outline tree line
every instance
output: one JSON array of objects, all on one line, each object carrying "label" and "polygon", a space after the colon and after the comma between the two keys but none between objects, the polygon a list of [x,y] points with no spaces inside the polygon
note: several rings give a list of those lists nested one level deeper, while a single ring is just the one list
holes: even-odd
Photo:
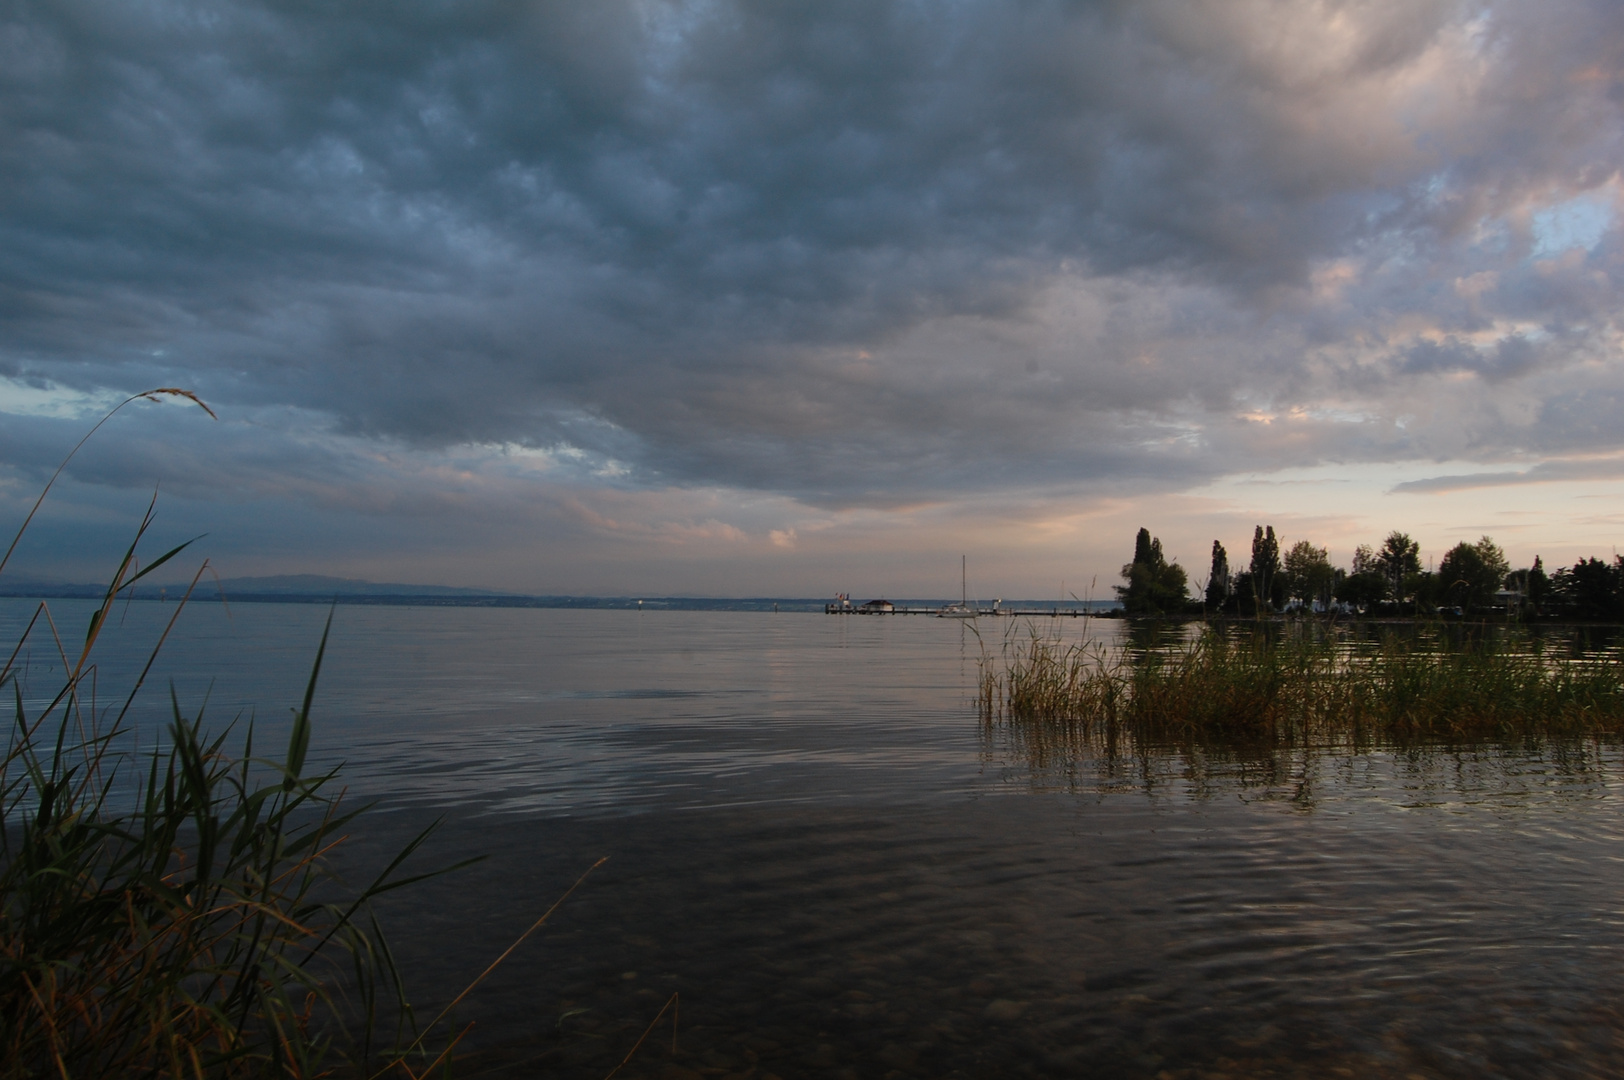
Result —
[{"label": "tree line", "polygon": [[1348,568],[1332,566],[1327,549],[1302,539],[1284,552],[1272,526],[1256,526],[1248,563],[1232,568],[1225,545],[1214,539],[1208,577],[1192,599],[1185,568],[1165,558],[1160,540],[1141,527],[1136,537],[1133,560],[1122,567],[1123,585],[1114,587],[1127,615],[1222,614],[1252,616],[1289,611],[1301,611],[1424,616],[1507,614],[1518,617],[1624,621],[1624,557],[1586,558],[1548,574],[1537,556],[1530,567],[1513,570],[1500,547],[1488,536],[1449,548],[1433,570],[1423,568],[1419,543],[1403,532],[1393,530],[1379,546],[1359,545]]}]

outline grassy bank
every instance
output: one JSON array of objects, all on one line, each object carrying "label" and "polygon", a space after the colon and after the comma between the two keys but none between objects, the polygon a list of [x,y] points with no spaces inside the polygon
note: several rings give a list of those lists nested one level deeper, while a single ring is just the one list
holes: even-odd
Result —
[{"label": "grassy bank", "polygon": [[1270,633],[1208,626],[1192,639],[1153,648],[1112,650],[1033,635],[1008,641],[999,655],[983,659],[979,687],[983,720],[1031,729],[1027,735],[1106,747],[1126,738],[1142,749],[1220,743],[1275,747],[1491,741],[1624,734],[1624,663],[1615,652],[1592,657],[1556,655],[1539,640],[1511,633],[1386,635],[1369,641],[1350,641],[1308,626]]}]

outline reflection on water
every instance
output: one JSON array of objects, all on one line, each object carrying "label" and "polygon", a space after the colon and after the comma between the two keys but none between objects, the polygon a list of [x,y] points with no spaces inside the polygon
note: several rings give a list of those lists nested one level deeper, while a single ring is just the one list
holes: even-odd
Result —
[{"label": "reflection on water", "polygon": [[[1274,621],[1232,620],[1212,623],[1135,620],[1114,623],[1096,619],[1092,629],[1100,638],[1137,655],[1168,651],[1189,643],[1209,631],[1242,642],[1261,638],[1275,644],[1291,636],[1330,641],[1356,653],[1384,641],[1406,641],[1422,651],[1488,646],[1513,652],[1532,652],[1557,658],[1590,659],[1619,654],[1621,627],[1611,625],[1495,623],[1461,621],[1329,621],[1318,619],[1285,619]],[[1065,628],[1027,626],[1028,632],[1064,635]],[[1115,636],[1101,633],[1101,626],[1118,628]]]},{"label": "reflection on water", "polygon": [[[450,813],[434,857],[489,852],[487,862],[391,899],[386,914],[423,1013],[475,975],[600,855],[612,860],[457,1013],[476,1024],[459,1075],[604,1077],[673,991],[682,995],[678,1051],[662,1032],[620,1076],[789,1078],[972,1076],[1624,1076],[1624,870],[1619,812],[1620,748],[1611,742],[1265,753],[1208,747],[1158,753],[1074,744],[978,719],[977,662],[1018,626],[969,627],[947,620],[749,613],[340,608],[317,706],[316,753],[346,766],[352,789],[382,803],[349,858],[357,876],[430,815]],[[224,720],[253,708],[269,741],[302,690],[325,609],[245,604],[190,611],[153,675],[137,721],[151,746],[171,680],[182,703]],[[133,604],[100,663],[101,686],[127,685],[167,610]],[[30,702],[46,691],[54,660],[40,647],[28,656]],[[1126,623],[1067,624],[1060,632],[1118,644]],[[1,601],[0,629],[26,620],[29,604]],[[82,627],[82,612],[62,604],[58,623]]]},{"label": "reflection on water", "polygon": [[983,722],[983,758],[988,767],[999,769],[1005,781],[1033,792],[1096,796],[1129,794],[1204,799],[1230,796],[1251,800],[1288,800],[1303,808],[1368,800],[1391,801],[1401,805],[1555,807],[1613,798],[1624,775],[1624,750],[1616,740],[1552,740],[1520,745],[1377,747],[1355,754],[1340,748],[1295,747],[1264,750],[1220,745],[1134,751],[1126,736],[1112,744],[1070,725],[998,722]]}]

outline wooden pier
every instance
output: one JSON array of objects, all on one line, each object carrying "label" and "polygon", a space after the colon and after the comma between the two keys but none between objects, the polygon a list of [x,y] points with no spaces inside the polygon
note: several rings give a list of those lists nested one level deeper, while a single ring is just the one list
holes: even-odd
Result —
[{"label": "wooden pier", "polygon": [[825,606],[825,614],[843,615],[884,616],[903,615],[940,617],[959,620],[1002,617],[1055,618],[1102,617],[1107,613],[1099,610],[1055,606],[1051,608],[1039,607],[1005,607],[997,605],[989,607],[971,607],[969,614],[954,609],[959,605],[940,605],[924,607],[911,607],[899,605],[887,605],[883,607],[845,603],[830,603]]}]

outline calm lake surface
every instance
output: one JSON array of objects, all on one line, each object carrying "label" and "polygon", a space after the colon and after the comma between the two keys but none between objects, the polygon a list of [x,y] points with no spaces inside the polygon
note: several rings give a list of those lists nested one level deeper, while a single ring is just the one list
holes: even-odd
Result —
[{"label": "calm lake surface", "polygon": [[[1292,755],[1034,762],[974,711],[980,638],[953,620],[792,614],[340,607],[317,698],[314,756],[344,765],[350,792],[379,804],[356,835],[348,864],[358,877],[427,821],[445,816],[422,865],[487,853],[487,861],[393,897],[383,911],[420,1012],[432,1015],[602,856],[610,860],[455,1013],[473,1026],[457,1076],[606,1076],[675,993],[681,1021],[674,1053],[669,1014],[619,1077],[1246,1076],[1507,1077],[1624,1075],[1624,848],[1620,842],[1624,754],[1607,744]],[[255,711],[260,746],[280,746],[328,612],[316,606],[201,604],[182,615],[135,709],[150,744],[172,683],[182,706],[222,722]],[[174,606],[133,603],[102,654],[99,685],[127,689]],[[46,692],[62,670],[41,639],[29,653],[29,691]],[[81,638],[89,605],[51,601],[63,637]],[[0,625],[14,641],[35,602],[0,599]],[[1113,636],[1121,624],[1065,621],[1062,633]],[[1009,623],[980,622],[994,654]]]}]

